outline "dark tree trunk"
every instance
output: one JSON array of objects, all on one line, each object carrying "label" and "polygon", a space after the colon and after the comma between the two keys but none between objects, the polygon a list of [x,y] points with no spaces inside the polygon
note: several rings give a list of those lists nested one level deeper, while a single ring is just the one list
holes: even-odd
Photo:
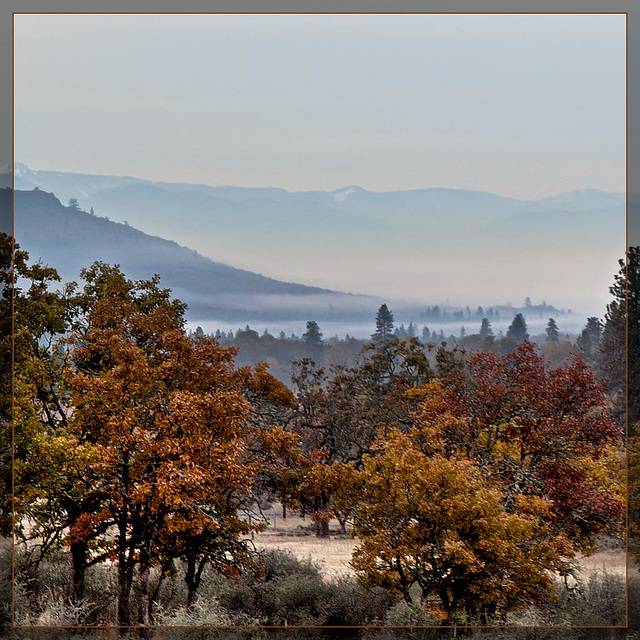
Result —
[{"label": "dark tree trunk", "polygon": [[330,534],[329,529],[329,522],[325,520],[317,519],[315,525],[316,537],[329,537]]},{"label": "dark tree trunk", "polygon": [[185,581],[187,586],[187,608],[190,608],[193,604],[195,596],[195,588],[194,590],[196,567],[196,562],[195,557],[189,556],[187,559],[187,568],[185,577]]},{"label": "dark tree trunk", "polygon": [[131,622],[130,609],[130,596],[132,585],[132,579],[131,572],[127,565],[126,558],[122,558],[118,570],[118,626],[130,626]]},{"label": "dark tree trunk", "polygon": [[147,549],[142,549],[140,553],[139,579],[138,602],[138,624],[145,626],[150,625],[150,610],[151,604],[149,596],[149,588],[150,566],[149,555]]},{"label": "dark tree trunk", "polygon": [[88,544],[86,540],[76,540],[70,544],[71,560],[72,587],[74,600],[79,601],[85,596],[85,582],[87,563]]},{"label": "dark tree trunk", "polygon": [[[316,518],[316,537],[329,537],[329,521],[323,518]],[[316,512],[326,512],[328,508],[329,504],[329,500],[323,494],[320,498],[316,499]]]},{"label": "dark tree trunk", "polygon": [[83,598],[85,593],[85,579],[87,567],[88,543],[79,530],[77,524],[81,514],[81,510],[77,503],[73,500],[69,500],[63,505],[68,515],[69,532],[71,541],[70,547],[71,559],[71,568],[72,594],[75,601],[79,600]]},{"label": "dark tree trunk", "polygon": [[208,560],[206,554],[197,565],[196,557],[189,557],[187,560],[187,569],[185,577],[185,581],[187,585],[187,607],[190,608],[194,603],[197,590],[201,582],[202,574]]},{"label": "dark tree trunk", "polygon": [[287,511],[286,504],[283,503],[282,506],[282,516],[283,520],[286,520],[287,516]]}]

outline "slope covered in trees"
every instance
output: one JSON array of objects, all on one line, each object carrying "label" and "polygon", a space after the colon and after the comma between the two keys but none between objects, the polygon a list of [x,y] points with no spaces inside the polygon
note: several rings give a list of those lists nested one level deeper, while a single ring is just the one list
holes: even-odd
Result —
[{"label": "slope covered in trees", "polygon": [[[56,265],[64,280],[78,280],[80,269],[97,259],[121,265],[132,278],[148,278],[161,271],[165,282],[188,303],[194,317],[213,317],[232,320],[238,318],[244,321],[254,316],[281,318],[303,318],[311,313],[328,315],[331,303],[333,316],[340,317],[341,312],[351,317],[372,306],[371,299],[361,296],[353,296],[315,287],[280,281],[214,261],[174,242],[146,234],[125,224],[119,224],[80,210],[77,205],[64,207],[54,195],[43,191],[15,191],[16,238],[31,254],[40,256],[44,261]],[[0,190],[1,207],[11,207],[11,190]]]}]

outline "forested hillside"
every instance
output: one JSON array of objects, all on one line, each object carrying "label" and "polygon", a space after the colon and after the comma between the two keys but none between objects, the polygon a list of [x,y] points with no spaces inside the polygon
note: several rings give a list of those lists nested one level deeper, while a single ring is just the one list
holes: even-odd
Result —
[{"label": "forested hillside", "polygon": [[[375,301],[366,297],[349,295],[314,287],[280,281],[214,261],[174,242],[146,234],[126,224],[117,223],[82,210],[77,206],[63,206],[54,194],[39,190],[15,192],[15,237],[24,247],[47,263],[55,264],[66,280],[78,279],[80,269],[96,259],[119,264],[134,278],[149,278],[156,273],[162,273],[164,282],[188,304],[192,318],[212,317],[222,320],[245,320],[255,317],[281,319],[305,319],[310,315],[357,318],[363,309],[375,309]],[[1,206],[10,208],[11,194],[9,189],[0,190]]]}]

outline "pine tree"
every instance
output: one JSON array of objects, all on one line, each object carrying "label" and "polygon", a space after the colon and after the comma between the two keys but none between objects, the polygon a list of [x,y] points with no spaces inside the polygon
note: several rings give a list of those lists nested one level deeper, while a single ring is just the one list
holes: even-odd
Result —
[{"label": "pine tree", "polygon": [[310,347],[316,347],[322,343],[323,339],[323,335],[316,321],[308,321],[306,325],[306,330],[302,337],[306,344]]},{"label": "pine tree", "polygon": [[517,313],[507,331],[507,337],[513,338],[518,342],[522,342],[529,339],[529,335],[527,331],[527,327],[526,322],[522,313]]},{"label": "pine tree", "polygon": [[490,336],[493,336],[493,333],[490,322],[486,317],[482,319],[480,330],[479,334],[482,339],[485,339]]},{"label": "pine tree", "polygon": [[548,343],[559,343],[559,331],[556,322],[554,318],[549,318],[546,330],[545,329]]},{"label": "pine tree", "polygon": [[586,326],[582,331],[576,342],[577,345],[581,350],[586,361],[592,363],[596,361],[599,353],[599,347],[601,336],[603,329],[603,325],[599,318],[595,317],[591,317],[587,319]]},{"label": "pine tree", "polygon": [[376,332],[372,334],[372,338],[377,341],[387,342],[393,335],[394,323],[393,314],[388,308],[386,304],[382,304],[377,312],[376,321]]},{"label": "pine tree", "polygon": [[[614,278],[614,283],[610,288],[610,292],[614,299],[607,307],[604,327],[600,341],[597,368],[599,373],[607,382],[608,389],[615,399],[617,417],[622,421],[625,403],[626,359],[627,348],[629,353],[628,372],[628,422],[630,435],[637,431],[636,423],[640,420],[640,340],[640,246],[628,248],[627,261],[619,260],[620,269]],[[627,311],[628,309],[628,344],[626,337]]]}]

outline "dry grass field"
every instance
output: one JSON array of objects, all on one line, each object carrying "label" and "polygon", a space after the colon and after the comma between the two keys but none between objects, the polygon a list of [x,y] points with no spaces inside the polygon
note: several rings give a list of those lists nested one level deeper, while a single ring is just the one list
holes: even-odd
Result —
[{"label": "dry grass field", "polygon": [[[254,543],[258,549],[280,549],[288,551],[301,560],[310,559],[319,565],[323,574],[327,577],[353,573],[350,563],[352,553],[357,544],[357,539],[339,534],[339,523],[335,520],[330,521],[330,539],[316,537],[313,528],[313,521],[308,515],[304,520],[296,513],[288,513],[287,518],[283,520],[280,505],[275,505],[264,513],[270,523],[266,530],[254,536]],[[604,571],[615,574],[624,575],[626,566],[626,555],[623,549],[600,550],[588,557],[579,557],[580,573],[586,578],[595,571]],[[638,570],[634,565],[629,571]]]},{"label": "dry grass field", "polygon": [[280,549],[288,551],[301,560],[311,560],[319,565],[323,574],[327,577],[331,577],[347,573],[353,573],[350,563],[352,553],[358,542],[350,536],[339,535],[339,523],[335,520],[330,522],[330,538],[316,538],[313,528],[313,520],[308,516],[304,519],[296,514],[288,514],[286,519],[282,519],[282,510],[273,509],[264,513],[270,522],[266,530],[254,536],[254,543],[258,549]]}]

